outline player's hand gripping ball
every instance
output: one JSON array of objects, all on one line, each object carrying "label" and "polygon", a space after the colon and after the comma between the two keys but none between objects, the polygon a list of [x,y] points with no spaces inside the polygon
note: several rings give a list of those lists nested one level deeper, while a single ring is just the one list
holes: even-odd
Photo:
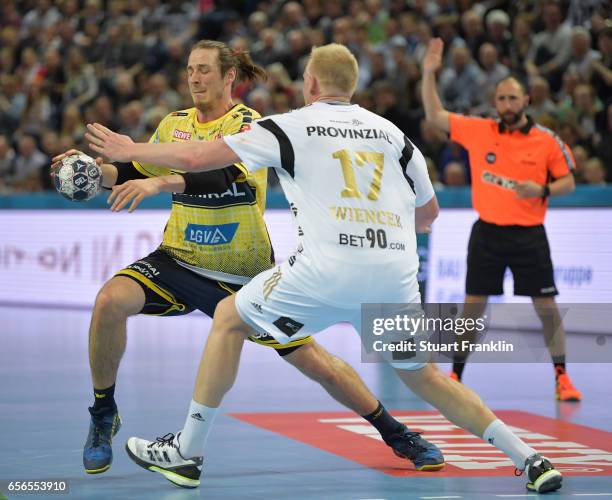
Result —
[{"label": "player's hand gripping ball", "polygon": [[84,154],[80,153],[63,158],[54,175],[56,189],[62,196],[69,200],[77,202],[86,201],[94,197],[101,190],[102,176],[101,168],[96,163],[94,159]]}]

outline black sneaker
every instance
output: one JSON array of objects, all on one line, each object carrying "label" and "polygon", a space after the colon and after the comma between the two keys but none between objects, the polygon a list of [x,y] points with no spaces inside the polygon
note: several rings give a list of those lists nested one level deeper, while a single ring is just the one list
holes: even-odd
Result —
[{"label": "black sneaker", "polygon": [[391,447],[396,455],[401,458],[407,459],[413,462],[417,471],[436,471],[442,469],[445,464],[444,458],[438,447],[430,443],[422,437],[420,433],[411,431],[403,424],[401,431],[393,435],[387,440],[385,440],[386,444]]},{"label": "black sneaker", "polygon": [[545,493],[555,491],[561,488],[562,484],[562,474],[556,470],[547,458],[543,457],[539,454],[535,454],[526,459],[525,465],[525,472],[528,478],[527,489],[539,493]]}]

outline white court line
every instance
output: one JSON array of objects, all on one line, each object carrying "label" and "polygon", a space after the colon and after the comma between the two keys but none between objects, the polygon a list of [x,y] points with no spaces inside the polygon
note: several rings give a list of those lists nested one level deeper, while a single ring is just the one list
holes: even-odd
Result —
[{"label": "white court line", "polygon": [[499,494],[494,496],[499,497],[506,498],[525,497],[537,497],[540,495],[532,494]]},{"label": "white court line", "polygon": [[573,496],[612,496],[612,493],[574,493]]},{"label": "white court line", "polygon": [[463,498],[462,496],[422,496],[421,499],[458,499]]}]

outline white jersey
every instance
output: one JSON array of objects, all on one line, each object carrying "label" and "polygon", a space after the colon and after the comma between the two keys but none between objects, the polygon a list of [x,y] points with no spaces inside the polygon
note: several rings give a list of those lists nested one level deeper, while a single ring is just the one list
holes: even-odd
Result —
[{"label": "white jersey", "polygon": [[298,247],[289,260],[293,282],[305,292],[328,304],[340,307],[349,307],[368,302],[401,302],[414,300],[414,294],[418,294],[417,275],[419,262],[416,245],[415,208],[426,204],[435,196],[422,154],[395,125],[383,118],[358,106],[339,103],[315,103],[293,112],[271,116],[254,123],[249,131],[223,138],[228,145],[252,171],[265,167],[275,167],[292,212]]}]

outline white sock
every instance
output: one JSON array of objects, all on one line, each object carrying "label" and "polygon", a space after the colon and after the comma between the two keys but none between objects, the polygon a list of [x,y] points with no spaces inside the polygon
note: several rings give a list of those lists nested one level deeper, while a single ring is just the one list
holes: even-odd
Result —
[{"label": "white sock", "polygon": [[497,419],[492,422],[486,429],[483,435],[483,439],[491,444],[509,456],[517,469],[524,470],[526,458],[538,452],[526,444],[507,427],[501,420]]},{"label": "white sock", "polygon": [[179,443],[179,452],[185,458],[201,457],[204,453],[204,449],[217,412],[219,408],[211,408],[192,400],[189,409],[185,424],[178,439]]}]

